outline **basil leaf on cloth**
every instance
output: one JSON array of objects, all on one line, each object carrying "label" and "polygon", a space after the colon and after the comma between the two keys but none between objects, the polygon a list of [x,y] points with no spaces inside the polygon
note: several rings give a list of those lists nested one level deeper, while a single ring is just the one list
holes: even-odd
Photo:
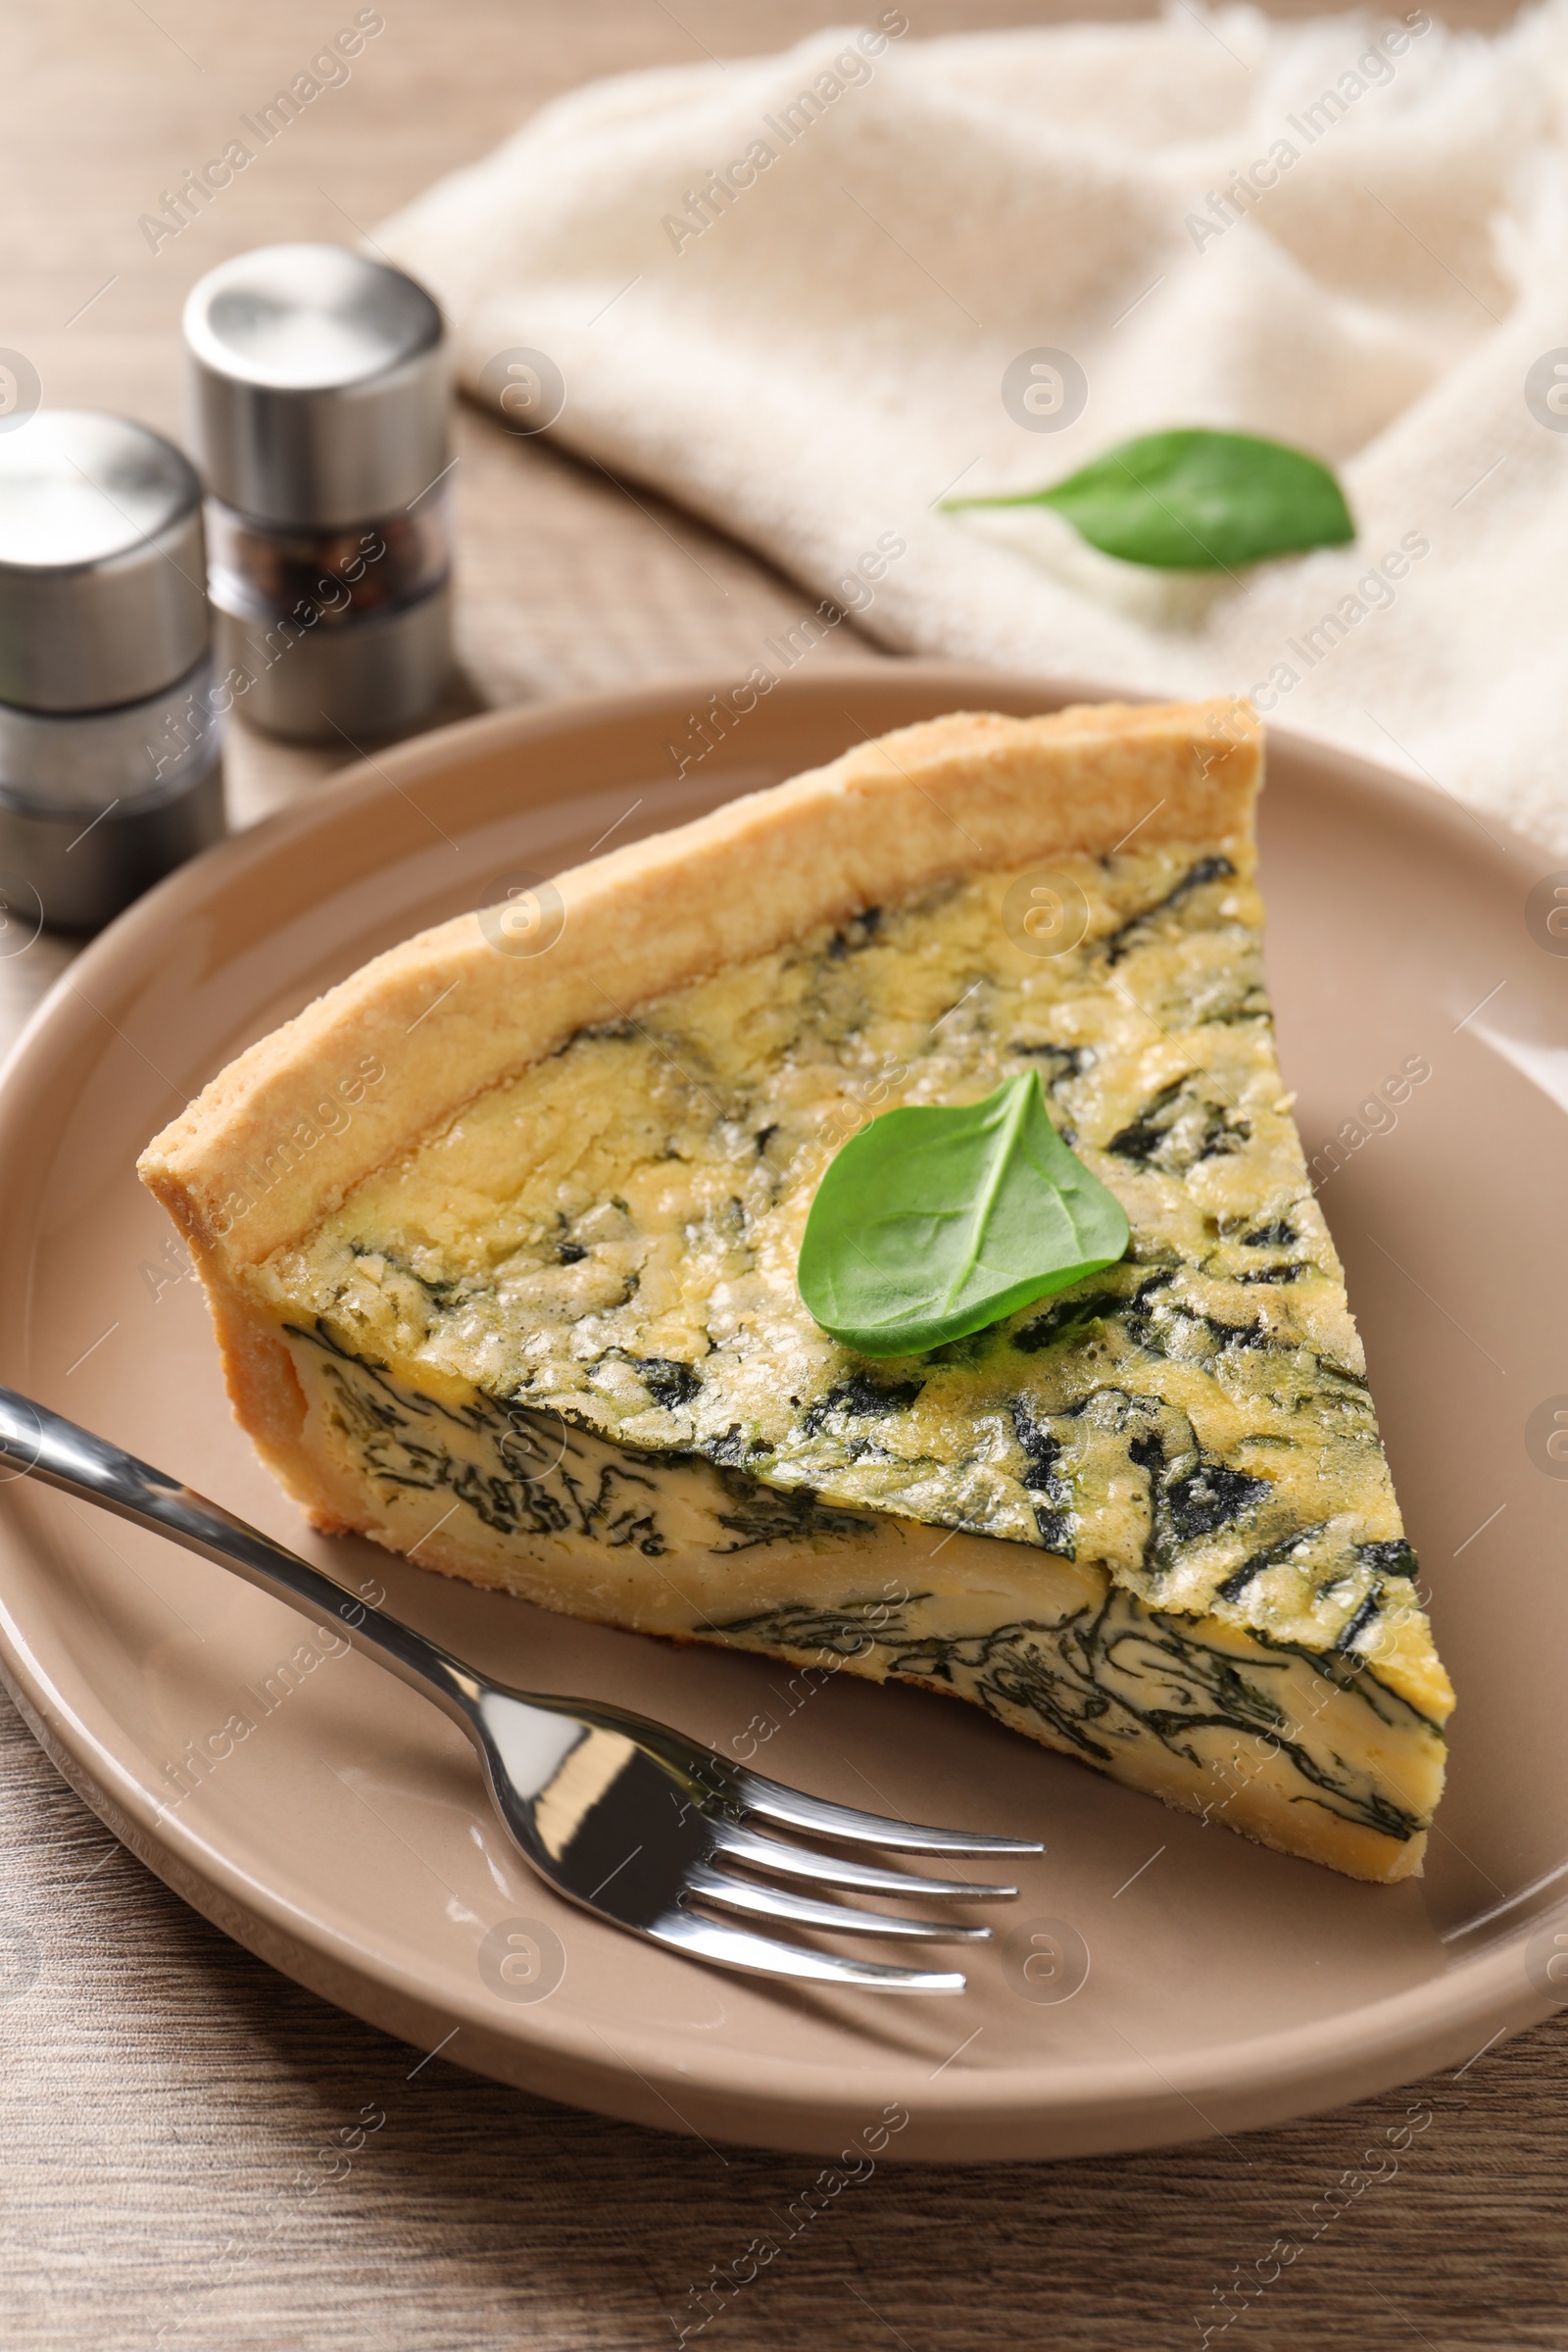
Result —
[{"label": "basil leaf on cloth", "polygon": [[1300,451],[1253,435],[1186,427],[1143,436],[1117,446],[1057,484],[1031,493],[951,500],[950,508],[1041,505],[1055,509],[1092,546],[1125,562],[1164,569],[1227,570],[1280,555],[1353,541],[1354,525],[1336,476],[1320,461]]},{"label": "basil leaf on cloth", "polygon": [[1056,1135],[1035,1072],[1008,1079],[982,1102],[957,1107],[907,1106],[885,1112],[839,1150],[820,1183],[808,1219],[797,1270],[800,1295],[810,1313],[832,1336],[869,1357],[915,1354],[973,1332],[1117,1260],[1127,1249],[1130,1226],[1119,1202]]}]

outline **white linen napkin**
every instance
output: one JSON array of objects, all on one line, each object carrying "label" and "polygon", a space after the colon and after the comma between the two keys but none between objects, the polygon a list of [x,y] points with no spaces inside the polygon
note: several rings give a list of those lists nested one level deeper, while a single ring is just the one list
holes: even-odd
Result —
[{"label": "white linen napkin", "polygon": [[[1412,770],[1563,850],[1568,842],[1568,0],[1553,0],[1495,39],[1364,14],[1277,24],[1243,6],[1202,17],[1183,0],[1164,21],[912,39],[898,10],[775,57],[632,74],[576,91],[377,231],[377,243],[428,284],[449,312],[464,378],[523,425],[550,417],[563,442],[659,487],[757,547],[893,648],[1078,675],[1135,691],[1252,691],[1275,719]],[[1096,554],[1049,510],[953,514],[942,496],[1039,487],[1133,433],[1185,423],[1239,427],[1304,446],[1336,464],[1357,521],[1357,542],[1226,575],[1153,573]],[[832,618],[805,605],[802,627],[758,653],[776,676]]]}]

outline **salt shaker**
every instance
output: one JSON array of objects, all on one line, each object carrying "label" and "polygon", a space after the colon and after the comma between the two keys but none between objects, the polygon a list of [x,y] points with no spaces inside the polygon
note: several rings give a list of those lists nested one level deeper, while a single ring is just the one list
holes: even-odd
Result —
[{"label": "salt shaker", "polygon": [[329,742],[384,733],[414,720],[439,697],[451,669],[448,363],[441,314],[427,293],[404,272],[336,245],[300,243],[258,249],[218,266],[191,292],[183,318],[191,379],[193,447],[207,482],[210,575],[220,665],[247,719],[280,736]]},{"label": "salt shaker", "polygon": [[97,928],[176,864],[223,833],[220,757],[223,699],[212,671],[200,483],[188,461],[163,437],[123,417],[91,412],[43,410],[0,438],[0,895],[10,921],[82,930]]}]

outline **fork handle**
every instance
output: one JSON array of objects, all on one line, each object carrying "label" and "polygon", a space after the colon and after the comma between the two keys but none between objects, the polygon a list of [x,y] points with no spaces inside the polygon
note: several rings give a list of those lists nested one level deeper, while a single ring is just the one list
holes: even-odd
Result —
[{"label": "fork handle", "polygon": [[366,1602],[326,1574],[222,1507],[113,1444],[9,1389],[0,1386],[0,1484],[6,1469],[38,1480],[169,1538],[310,1617],[334,1622],[354,1645],[430,1698],[477,1740],[477,1709],[485,1686],[468,1667],[402,1622]]}]

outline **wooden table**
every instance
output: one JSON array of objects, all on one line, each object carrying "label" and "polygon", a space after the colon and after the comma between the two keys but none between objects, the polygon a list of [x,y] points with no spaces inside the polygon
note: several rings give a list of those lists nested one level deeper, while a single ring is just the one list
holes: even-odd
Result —
[{"label": "wooden table", "polygon": [[[0,2336],[11,2351],[166,2346],[464,2352],[468,2346],[658,2347],[673,2342],[672,2311],[815,2174],[807,2160],[705,2147],[545,2105],[393,2043],[270,1972],[149,1878],[65,1787],[6,1707],[0,1808],[0,2034],[6,2081]],[[1430,2118],[1394,2177],[1366,2189],[1223,2333],[1227,2348],[1568,2346],[1562,2119],[1568,2088],[1568,2034],[1549,2024],[1411,2091],[1243,2141],[1057,2167],[883,2170],[842,2199],[711,2327],[715,2345],[958,2352],[1001,2346],[1200,2348],[1218,2287],[1268,2273],[1269,2250],[1417,2098]],[[600,73],[775,47],[845,13],[823,0],[385,1],[386,30],[355,70],[175,242],[149,253],[136,219],[354,14],[284,0],[246,10],[211,0],[60,0],[51,11],[11,9],[3,38],[4,341],[32,358],[52,402],[113,407],[178,430],[176,320],[186,287],[225,253],[290,236],[350,239],[451,167],[485,150],[549,96]],[[545,448],[506,439],[471,412],[459,420],[460,635],[467,682],[449,711],[693,670],[732,675],[801,605],[801,591],[685,517]],[[229,766],[235,822],[276,807],[339,762],[237,735]],[[268,2233],[270,2202],[320,2174],[314,2152],[370,2102],[387,2117],[348,2177],[302,2200],[286,2233]],[[49,938],[0,965],[0,1037],[8,1039],[71,953]],[[1069,13],[1017,0],[906,0],[918,34]],[[841,629],[811,659],[865,652]]]}]

